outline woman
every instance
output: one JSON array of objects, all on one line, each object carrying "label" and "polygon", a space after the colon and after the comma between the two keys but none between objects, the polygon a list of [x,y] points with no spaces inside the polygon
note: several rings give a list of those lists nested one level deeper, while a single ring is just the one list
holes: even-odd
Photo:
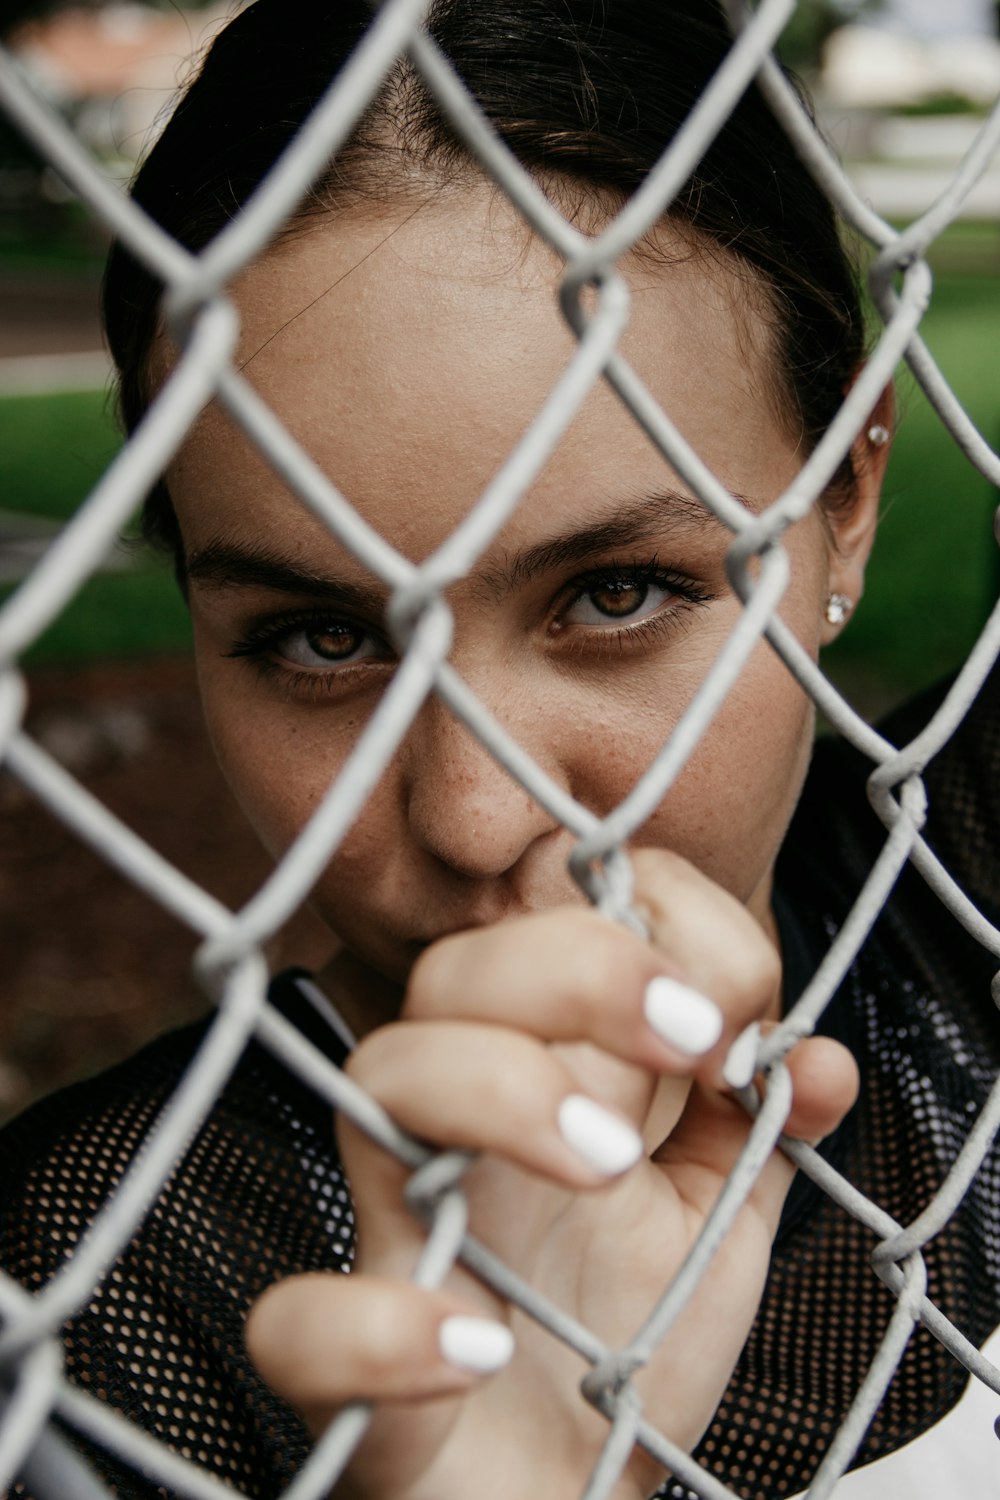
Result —
[{"label": "woman", "polygon": [[[588,910],[566,871],[571,835],[509,778],[433,696],[313,893],[336,944],[321,981],[359,1038],[346,1068],[410,1132],[484,1153],[467,1178],[474,1232],[542,1292],[613,1347],[631,1337],[690,1246],[749,1130],[733,1092],[752,1077],[758,1031],[794,1003],[878,847],[849,754],[827,751],[809,777],[812,707],[769,647],[759,647],[677,783],[635,841],[635,903],[649,940]],[[255,1046],[122,1263],[66,1336],[69,1372],[176,1448],[256,1495],[278,1494],[332,1414],[359,1395],[384,1403],[335,1493],[409,1500],[467,1495],[579,1494],[608,1428],[577,1395],[582,1364],[461,1271],[434,1293],[408,1282],[424,1236],[400,1199],[405,1173],[343,1119],[333,1142],[324,1107]],[[235,364],[366,520],[412,560],[427,558],[450,535],[530,422],[576,346],[556,309],[561,265],[467,157],[408,65],[401,63],[284,233],[231,288],[242,321]],[[515,515],[448,597],[455,616],[454,668],[559,786],[601,816],[616,806],[656,754],[740,616],[724,570],[729,535],[669,468],[610,390],[595,388]],[[863,317],[830,211],[751,88],[670,211],[619,264],[633,303],[621,350],[712,471],[754,511],[782,492],[827,427],[863,361]],[[398,659],[384,616],[388,591],[307,512],[217,405],[198,420],[146,509],[147,532],[172,548],[192,612],[206,715],[223,768],[261,838],[277,856],[295,840],[373,711]],[[791,1494],[809,1479],[876,1346],[888,1313],[863,1272],[864,1234],[804,1186],[775,1155],[682,1319],[635,1380],[648,1420],[743,1493]],[[562,210],[587,233],[603,227],[685,119],[729,43],[721,18],[705,3],[450,0],[432,7],[430,27],[500,133]],[[881,935],[846,984],[825,1029],[792,1051],[791,1136],[814,1140],[899,1218],[944,1171],[937,1135],[901,1175],[898,1136],[916,1118],[911,1074],[980,1098],[996,1055],[983,957],[905,882]],[[134,195],[175,237],[199,249],[244,202],[364,31],[367,6],[257,0],[221,37],[138,177]],[[51,1270],[23,1252],[48,1222],[37,1184],[69,1169],[84,1221],[108,1192],[197,1040],[183,1032],[8,1131],[6,1197],[18,1205],[3,1262],[36,1286]],[[815,510],[786,535],[792,575],[780,614],[812,655],[835,636],[861,595],[892,420],[884,396]],[[131,428],[176,362],[149,273],[118,247],[109,264],[105,309]],[[955,1369],[918,1338],[868,1441],[868,1458],[907,1439],[956,1399]],[[934,1247],[930,1280],[973,1337],[997,1321],[995,1277],[963,1291],[979,1199]],[[637,1448],[614,1494],[686,1493]],[[272,994],[332,1056],[343,1056],[286,976]],[[994,876],[957,850],[958,873],[989,901]],[[957,1025],[980,1070],[940,1053]],[[962,739],[946,766],[953,787],[970,785]],[[358,1224],[355,1272],[347,1279],[350,1227],[342,1161]],[[142,1481],[97,1458],[124,1494],[145,1494]],[[111,1131],[113,1166],[93,1169]]]}]

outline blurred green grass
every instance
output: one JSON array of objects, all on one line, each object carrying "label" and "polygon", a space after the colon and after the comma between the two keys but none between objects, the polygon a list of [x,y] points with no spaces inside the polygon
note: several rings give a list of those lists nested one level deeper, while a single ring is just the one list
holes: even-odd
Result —
[{"label": "blurred green grass", "polygon": [[[71,516],[100,477],[121,444],[104,392],[87,391],[39,396],[17,396],[0,400],[0,508],[60,520]],[[187,650],[190,643],[190,624],[169,564],[144,550],[137,550],[128,569],[102,573],[88,582],[24,657],[27,664],[111,659]]]},{"label": "blurred green grass", "polygon": [[[991,527],[997,495],[964,458],[905,372],[899,382],[899,432],[888,472],[883,519],[869,571],[866,595],[850,627],[825,658],[825,666],[859,707],[874,713],[959,666],[997,597],[1000,567]],[[59,519],[70,515],[98,478],[120,443],[103,392],[0,399],[0,507]],[[66,661],[185,650],[190,638],[187,615],[167,565],[142,555],[130,571],[105,574],[91,581],[30,651],[29,662]],[[973,419],[991,443],[1000,443],[1000,278],[941,271],[923,327],[925,338]]]},{"label": "blurred green grass", "polygon": [[58,518],[69,517],[118,451],[121,442],[103,392],[87,391],[62,394],[9,397],[0,402],[0,501],[5,509]]},{"label": "blurred green grass", "polygon": [[[1000,593],[1000,556],[993,538],[993,514],[1000,496],[964,457],[906,370],[897,380],[898,431],[884,489],[882,518],[867,576],[865,596],[850,627],[824,658],[824,666],[861,708],[884,708],[959,667]],[[994,448],[1000,444],[1000,280],[996,276],[939,274],[922,332],[939,365],[976,425]]]}]

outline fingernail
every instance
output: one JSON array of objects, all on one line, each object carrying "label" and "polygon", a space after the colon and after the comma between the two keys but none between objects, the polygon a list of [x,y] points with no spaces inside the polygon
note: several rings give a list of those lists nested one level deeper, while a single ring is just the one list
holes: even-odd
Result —
[{"label": "fingernail", "polygon": [[690,1056],[701,1056],[712,1048],[722,1034],[723,1020],[721,1012],[712,1000],[695,989],[667,976],[658,976],[648,984],[644,998],[644,1012],[648,1023],[660,1038],[673,1048]]},{"label": "fingernail", "polygon": [[559,1106],[558,1121],[563,1140],[589,1165],[603,1175],[614,1176],[626,1171],[640,1159],[644,1149],[642,1139],[628,1124],[586,1096],[575,1094],[566,1097]]},{"label": "fingernail", "polygon": [[759,1023],[753,1022],[734,1041],[727,1055],[723,1070],[723,1078],[731,1088],[740,1089],[747,1087],[752,1080],[755,1072],[760,1033]]},{"label": "fingernail", "polygon": [[439,1344],[442,1355],[447,1362],[459,1368],[484,1375],[499,1370],[509,1362],[514,1351],[514,1339],[510,1331],[504,1324],[485,1318],[455,1315],[445,1319],[439,1327]]}]

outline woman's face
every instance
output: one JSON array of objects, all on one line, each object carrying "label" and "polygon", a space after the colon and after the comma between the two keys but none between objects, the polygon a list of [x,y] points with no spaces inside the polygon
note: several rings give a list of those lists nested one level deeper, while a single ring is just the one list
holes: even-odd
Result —
[{"label": "woman's face", "polygon": [[[413,561],[427,557],[460,522],[529,424],[576,346],[555,305],[560,264],[485,187],[418,207],[346,212],[320,221],[244,273],[234,292],[244,322],[238,360],[252,384],[362,515]],[[703,510],[603,384],[591,393],[543,473],[471,574],[447,593],[455,615],[454,668],[552,778],[599,815],[616,806],[649,765],[694,694],[740,615],[723,570],[729,533]],[[298,502],[217,407],[207,411],[168,474],[187,554],[196,645],[208,724],[224,770],[263,842],[278,855],[307,822],[377,704],[395,664],[381,621],[386,591]],[[401,982],[421,949],[445,932],[580,898],[565,871],[572,838],[503,772],[440,702],[431,699],[318,885],[316,905],[349,952],[383,976]],[[674,264],[635,258],[623,265],[634,299],[622,351],[721,481],[760,509],[792,478],[802,456],[777,412],[766,325],[738,274],[676,242]],[[759,646],[696,753],[637,841],[679,851],[769,922],[771,870],[808,763],[812,724],[809,703],[767,645]],[[781,612],[810,653],[820,645],[828,590],[858,593],[816,514],[787,535],[793,575]]]}]

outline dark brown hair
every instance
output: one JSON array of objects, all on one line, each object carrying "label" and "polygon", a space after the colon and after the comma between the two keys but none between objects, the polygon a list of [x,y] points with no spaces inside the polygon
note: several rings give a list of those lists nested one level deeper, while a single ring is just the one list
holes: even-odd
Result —
[{"label": "dark brown hair", "polygon": [[[716,0],[433,0],[427,23],[498,133],[530,171],[572,193],[601,195],[613,205],[637,188],[696,102],[732,41]],[[842,246],[833,211],[799,160],[756,86],[750,87],[670,209],[668,218],[703,246],[723,252],[750,271],[773,312],[776,383],[807,448],[814,445],[830,422],[864,353],[864,323],[853,267]],[[134,181],[133,196],[158,222],[189,249],[201,249],[238,212],[360,40],[373,14],[365,0],[256,0],[222,32]],[[388,196],[408,178],[427,181],[470,168],[467,154],[406,61],[399,63],[350,140],[285,229],[287,235],[346,195]],[[157,330],[160,283],[119,244],[112,248],[104,284],[104,320],[120,379],[120,409],[127,431],[138,423],[150,399],[148,362]],[[146,537],[181,554],[176,522],[166,487],[160,483],[147,499],[143,521]],[[830,494],[849,495],[854,477],[847,459]]]}]

